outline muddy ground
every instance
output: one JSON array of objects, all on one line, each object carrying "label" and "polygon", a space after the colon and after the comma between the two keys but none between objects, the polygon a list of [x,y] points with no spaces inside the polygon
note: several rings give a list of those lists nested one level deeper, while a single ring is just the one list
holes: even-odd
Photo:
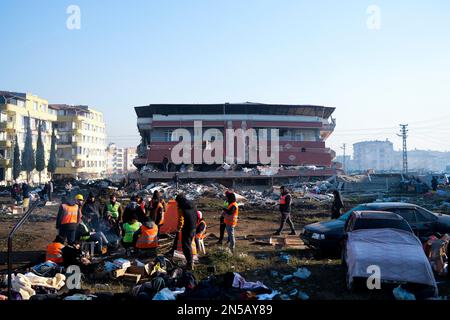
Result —
[{"label": "muddy ground", "polygon": [[[271,209],[246,208],[240,211],[240,217],[239,224],[236,230],[237,242],[237,252],[233,257],[226,256],[220,246],[216,245],[219,228],[218,224],[220,208],[222,201],[218,199],[202,198],[197,203],[198,207],[203,213],[208,224],[208,233],[212,233],[205,241],[207,254],[201,257],[195,271],[197,279],[202,279],[208,276],[207,266],[215,266],[217,274],[233,271],[241,273],[249,281],[261,281],[269,287],[284,293],[288,293],[295,289],[302,291],[309,295],[310,299],[332,299],[349,299],[353,300],[364,299],[393,299],[392,288],[352,293],[346,289],[344,279],[345,275],[339,257],[333,256],[324,256],[306,248],[301,249],[277,248],[271,245],[266,245],[245,239],[248,235],[269,237],[278,227],[279,219],[278,213]],[[43,255],[47,244],[55,238],[55,219],[58,206],[48,206],[36,211],[24,225],[14,239],[13,247],[15,252],[22,252],[24,256],[30,256]],[[306,224],[329,219],[329,211],[327,205],[319,205],[315,203],[304,203],[293,211],[293,219],[298,232]],[[0,219],[0,253],[4,258],[7,247],[7,236],[13,225],[17,222],[17,218],[2,215]],[[89,289],[94,293],[98,291],[106,291],[121,292],[129,290],[131,287],[117,281],[106,283],[84,283],[83,287]],[[285,282],[281,280],[284,275],[291,274],[299,267],[305,267],[313,273],[308,279],[304,280],[299,279]],[[450,287],[447,279],[438,280],[441,297],[450,295]],[[290,260],[288,264],[279,260],[280,251],[290,255]],[[350,207],[372,199],[359,199],[346,204]],[[0,258],[0,272],[5,270],[6,266]],[[0,201],[9,201],[6,199],[0,199]],[[273,271],[279,274],[275,277]],[[161,250],[163,254],[167,250]]]}]

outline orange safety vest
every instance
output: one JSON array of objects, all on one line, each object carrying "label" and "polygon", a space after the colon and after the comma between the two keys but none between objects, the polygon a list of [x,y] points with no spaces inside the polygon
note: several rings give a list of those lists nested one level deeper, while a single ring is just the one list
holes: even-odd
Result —
[{"label": "orange safety vest", "polygon": [[64,245],[60,243],[54,243],[56,242],[49,244],[47,247],[46,257],[46,261],[51,261],[55,263],[60,264],[63,262],[62,251]]},{"label": "orange safety vest", "polygon": [[198,239],[204,239],[206,235],[206,228],[207,226],[205,221],[204,220],[200,221],[199,226],[202,222],[205,226],[204,230],[200,233],[196,234],[195,238],[196,237]]},{"label": "orange safety vest", "polygon": [[71,206],[66,204],[63,204],[62,206],[64,211],[63,216],[61,223],[61,225],[66,224],[74,224],[78,223],[78,211],[79,209],[77,204]]},{"label": "orange safety vest", "polygon": [[164,215],[165,217],[164,207],[162,203],[158,203],[158,205],[155,212],[155,218],[156,220],[156,215],[159,208],[161,208],[162,212],[161,220],[159,224],[159,225],[163,225],[164,223]]},{"label": "orange safety vest", "polygon": [[155,248],[158,247],[158,241],[157,237],[158,231],[156,224],[153,224],[153,228],[149,228],[143,225],[141,227],[141,233],[136,243],[136,248],[143,249],[151,248]]},{"label": "orange safety vest", "polygon": [[[183,252],[182,247],[182,234],[180,231],[179,233],[177,245],[177,251],[182,252]],[[197,250],[195,242],[195,236],[192,240],[192,253],[193,255],[197,255]]]},{"label": "orange safety vest", "polygon": [[238,210],[239,212],[238,206],[236,202],[232,202],[228,207],[227,210],[230,210],[234,205],[236,208],[236,209],[233,215],[230,215],[225,213],[224,216],[224,221],[226,225],[234,227],[237,225],[238,217]]}]

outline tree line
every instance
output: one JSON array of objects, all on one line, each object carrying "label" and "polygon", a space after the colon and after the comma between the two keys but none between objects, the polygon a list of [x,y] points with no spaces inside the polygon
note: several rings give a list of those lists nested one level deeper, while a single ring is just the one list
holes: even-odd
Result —
[{"label": "tree line", "polygon": [[[13,156],[13,180],[15,181],[19,178],[21,173],[25,171],[27,175],[27,182],[30,182],[31,174],[35,169],[39,174],[39,183],[41,183],[41,173],[46,169],[45,154],[45,148],[42,136],[42,122],[39,120],[38,127],[38,134],[36,146],[36,151],[33,147],[32,134],[30,123],[30,119],[28,117],[24,148],[23,152],[21,154],[17,133],[15,136]],[[52,131],[50,156],[47,165],[47,171],[52,175],[55,173],[57,165],[56,154],[56,137],[55,130],[53,127]]]}]

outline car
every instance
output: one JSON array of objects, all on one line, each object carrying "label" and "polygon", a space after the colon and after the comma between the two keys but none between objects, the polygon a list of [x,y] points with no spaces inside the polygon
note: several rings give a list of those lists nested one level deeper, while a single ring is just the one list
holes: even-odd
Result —
[{"label": "car", "polygon": [[335,220],[330,220],[306,225],[301,232],[300,236],[304,243],[309,247],[327,252],[340,252],[342,245],[342,241],[344,237],[344,228],[347,220],[354,211],[386,211],[396,213],[405,219],[411,227],[415,234],[424,242],[429,235],[438,233],[443,234],[450,232],[450,215],[434,213],[417,205],[408,203],[398,202],[376,202],[358,205],[344,214],[339,218]]},{"label": "car", "polygon": [[383,211],[354,211],[350,216],[346,225],[342,255],[342,263],[345,268],[347,289],[352,290],[358,288],[368,287],[366,279],[373,276],[374,270],[378,270],[378,274],[381,289],[383,283],[392,286],[402,285],[421,298],[437,297],[438,292],[437,286],[431,266],[424,252],[421,241],[415,236],[407,221],[397,214]]}]

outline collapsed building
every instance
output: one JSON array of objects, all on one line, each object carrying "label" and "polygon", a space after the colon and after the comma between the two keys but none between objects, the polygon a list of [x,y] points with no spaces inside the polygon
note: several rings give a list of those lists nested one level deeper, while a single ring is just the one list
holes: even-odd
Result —
[{"label": "collapsed building", "polygon": [[[154,104],[136,107],[137,124],[141,137],[141,143],[138,147],[138,157],[133,161],[138,169],[149,168],[144,174],[150,179],[161,180],[172,178],[175,171],[181,171],[180,178],[193,179],[225,179],[281,177],[316,176],[329,176],[335,173],[332,161],[335,157],[335,152],[326,146],[325,142],[334,130],[336,122],[331,116],[336,108],[308,105],[287,105],[252,103],[240,103],[208,104]],[[239,150],[233,150],[232,162],[228,157],[227,129],[259,132],[266,128],[268,133],[273,129],[278,129],[279,141],[278,163],[283,170],[272,173],[266,168],[268,163],[262,163],[260,155],[255,162],[250,161],[248,143],[244,136],[243,148],[245,149],[243,157],[239,157]],[[201,151],[207,150],[216,139],[222,140],[224,146],[222,150],[224,163],[208,164],[204,162],[192,164],[175,162],[172,158],[172,151],[181,140],[175,131],[182,128],[195,137],[201,136]],[[200,122],[202,127],[200,133],[193,127]],[[195,152],[194,141],[191,141],[191,154]],[[212,130],[213,134],[204,134]],[[271,141],[270,133],[268,140]]]}]

